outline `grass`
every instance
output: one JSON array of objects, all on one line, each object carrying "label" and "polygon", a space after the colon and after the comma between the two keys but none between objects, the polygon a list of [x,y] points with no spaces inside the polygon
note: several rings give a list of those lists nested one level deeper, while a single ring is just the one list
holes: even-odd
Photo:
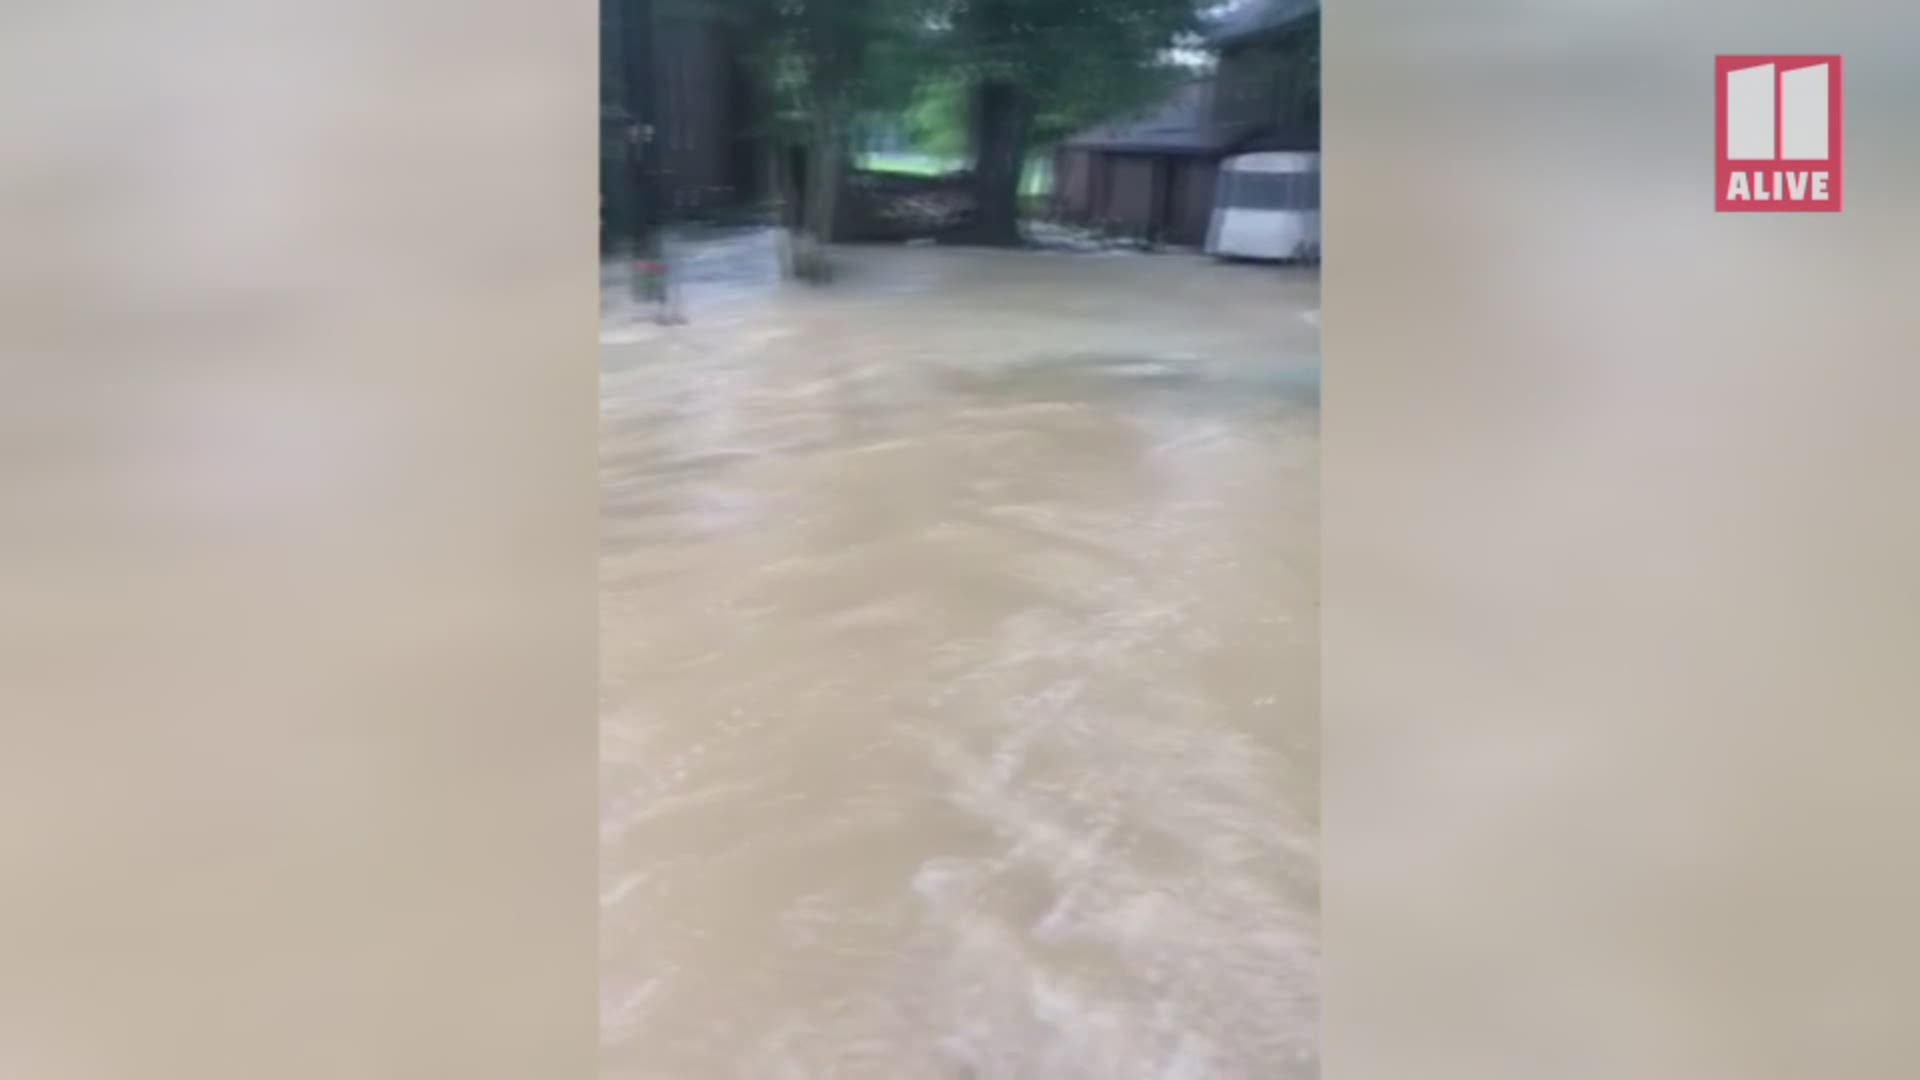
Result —
[{"label": "grass", "polygon": [[[873,171],[920,176],[942,175],[966,167],[963,159],[915,153],[884,152],[863,154],[859,159],[859,167]],[[1051,194],[1053,181],[1051,155],[1036,154],[1029,158],[1022,180],[1020,195],[1028,197],[1042,197]]]}]

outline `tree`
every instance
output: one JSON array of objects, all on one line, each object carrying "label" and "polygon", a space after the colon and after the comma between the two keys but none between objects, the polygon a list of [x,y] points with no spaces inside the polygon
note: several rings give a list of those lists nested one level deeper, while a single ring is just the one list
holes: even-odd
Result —
[{"label": "tree", "polygon": [[[839,196],[845,182],[856,116],[874,104],[876,95],[898,94],[898,73],[909,69],[899,55],[911,46],[920,0],[719,0],[719,9],[740,32],[766,108],[777,187],[792,210],[793,241],[790,268],[797,276],[818,281],[830,276],[829,253],[839,215]],[[893,81],[876,77],[875,72],[896,72]]]},{"label": "tree", "polygon": [[938,159],[956,160],[965,156],[970,148],[966,120],[969,87],[963,79],[950,75],[928,77],[915,88],[903,115],[906,130],[915,148]]},{"label": "tree", "polygon": [[1164,57],[1177,38],[1196,29],[1200,17],[1196,0],[1053,0],[949,0],[939,15],[970,91],[970,130],[976,198],[976,242],[997,245],[1018,244],[1019,187],[1030,149],[1040,140],[1056,138],[1096,117],[1143,103],[1169,86],[1172,73]]}]

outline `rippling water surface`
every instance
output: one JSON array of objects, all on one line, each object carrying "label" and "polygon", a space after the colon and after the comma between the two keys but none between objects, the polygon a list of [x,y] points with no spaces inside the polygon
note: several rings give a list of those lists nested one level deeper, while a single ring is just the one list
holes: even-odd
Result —
[{"label": "rippling water surface", "polygon": [[1317,280],[1308,273],[1184,258],[901,249],[857,250],[831,289],[773,289],[756,277],[764,252],[750,239],[691,261],[687,325],[661,329],[610,318],[603,345],[603,1026],[608,1077],[891,1080],[1096,1080],[1311,1077],[1317,1073]]}]

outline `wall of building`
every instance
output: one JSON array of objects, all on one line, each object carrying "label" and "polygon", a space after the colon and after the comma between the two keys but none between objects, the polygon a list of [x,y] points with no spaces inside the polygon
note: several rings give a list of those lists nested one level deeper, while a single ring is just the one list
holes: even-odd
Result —
[{"label": "wall of building", "polygon": [[1157,242],[1181,246],[1201,246],[1210,225],[1219,164],[1212,157],[1115,153],[1067,147],[1057,156],[1054,213],[1063,222],[1106,228],[1123,235],[1154,238]]},{"label": "wall of building", "polygon": [[1146,238],[1156,231],[1159,194],[1158,176],[1165,164],[1164,159],[1142,155],[1116,155],[1104,155],[1108,173],[1107,199],[1103,218],[1107,226],[1122,234]]},{"label": "wall of building", "polygon": [[735,175],[735,88],[725,36],[711,19],[662,19],[657,30],[655,82],[657,133],[655,146],[669,218],[679,218],[724,204],[732,198],[741,178]]},{"label": "wall of building", "polygon": [[1061,221],[1072,223],[1083,223],[1089,219],[1093,204],[1092,179],[1092,152],[1067,146],[1056,151],[1055,160],[1053,198],[1053,215]]},{"label": "wall of building", "polygon": [[[657,173],[657,191],[661,204],[647,216],[667,221],[696,217],[749,203],[761,193],[761,163],[750,133],[753,128],[749,84],[723,26],[713,18],[653,4],[653,49],[631,65],[650,92],[646,103],[655,123],[654,139],[646,148],[648,167]],[[631,153],[623,123],[603,120],[606,105],[622,109],[629,104],[626,19],[644,17],[649,7],[626,0],[602,0],[602,88],[603,105],[601,190],[604,243],[615,243],[630,234],[638,214],[634,207]]]},{"label": "wall of building", "polygon": [[1182,246],[1203,246],[1210,227],[1218,176],[1218,163],[1210,158],[1185,158],[1174,163],[1171,178],[1172,189],[1164,242]]},{"label": "wall of building", "polygon": [[1216,75],[1215,121],[1223,124],[1318,129],[1317,73],[1300,59],[1319,32],[1317,17],[1284,34],[1227,49],[1221,54]]}]

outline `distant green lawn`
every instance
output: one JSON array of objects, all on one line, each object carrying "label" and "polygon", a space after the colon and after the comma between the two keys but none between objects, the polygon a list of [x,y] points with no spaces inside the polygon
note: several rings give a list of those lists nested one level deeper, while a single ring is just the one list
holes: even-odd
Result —
[{"label": "distant green lawn", "polygon": [[[964,168],[966,163],[963,159],[913,153],[867,153],[859,159],[860,167],[874,171],[923,176],[941,175]],[[1030,197],[1044,196],[1051,193],[1053,181],[1051,156],[1037,153],[1029,159],[1022,181],[1021,194]]]}]

